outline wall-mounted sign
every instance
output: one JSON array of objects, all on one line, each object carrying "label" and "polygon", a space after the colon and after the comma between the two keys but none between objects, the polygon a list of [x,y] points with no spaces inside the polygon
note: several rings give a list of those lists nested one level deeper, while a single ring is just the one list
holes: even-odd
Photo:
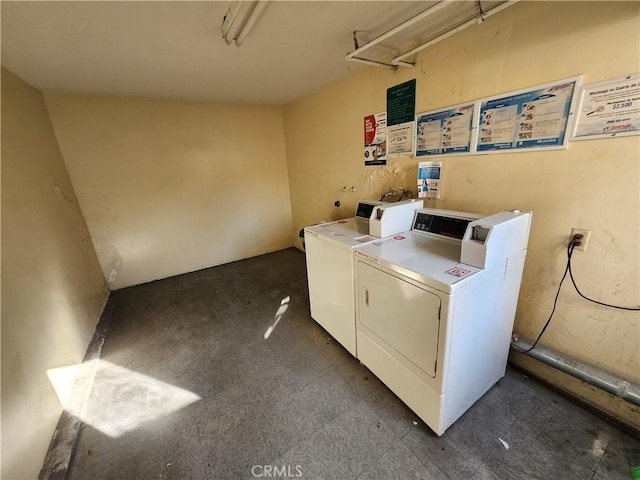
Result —
[{"label": "wall-mounted sign", "polygon": [[382,165],[386,165],[387,145],[387,133],[386,112],[382,112],[364,117],[364,154],[365,166]]},{"label": "wall-mounted sign", "polygon": [[398,155],[411,155],[413,152],[414,128],[414,121],[391,126],[389,126],[387,130],[387,136],[388,154],[393,156]]},{"label": "wall-mounted sign", "polygon": [[583,140],[640,134],[640,73],[583,86],[580,90],[579,99],[573,126],[571,140]]},{"label": "wall-mounted sign", "polygon": [[388,125],[391,126],[414,121],[415,115],[416,80],[411,80],[387,89],[387,107]]},{"label": "wall-mounted sign", "polygon": [[580,76],[480,100],[480,108],[477,123],[478,131],[475,150],[479,153],[541,149],[566,148],[568,138],[567,134],[568,119],[573,112]]},{"label": "wall-mounted sign", "polygon": [[387,135],[388,155],[411,155],[413,152],[415,121],[416,79],[411,80],[387,89],[387,124],[388,126]]},{"label": "wall-mounted sign", "polygon": [[418,168],[418,198],[440,198],[440,185],[442,166],[442,162],[436,161],[431,161],[427,162],[420,162]]},{"label": "wall-mounted sign", "polygon": [[472,145],[472,131],[475,101],[474,102],[422,113],[416,116],[416,156],[427,156],[432,155],[470,153]]}]

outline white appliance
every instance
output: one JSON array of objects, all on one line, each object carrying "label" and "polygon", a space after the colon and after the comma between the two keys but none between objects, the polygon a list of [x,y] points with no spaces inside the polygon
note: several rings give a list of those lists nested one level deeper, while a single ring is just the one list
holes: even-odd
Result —
[{"label": "white appliance", "polygon": [[423,200],[407,200],[407,201],[388,203],[381,205],[375,207],[369,225],[369,231],[370,235],[380,238],[386,237],[401,232],[405,232],[411,230],[415,210],[423,206]]},{"label": "white appliance", "polygon": [[[370,221],[380,207],[384,213],[378,222],[391,223],[399,227],[404,226],[404,230],[410,230],[414,212],[423,206],[423,200],[411,200],[384,205],[382,202],[360,201],[356,209],[356,217],[312,226],[304,228],[308,284],[310,300],[311,316],[353,355],[356,356],[355,299],[353,261],[353,249],[357,246],[376,240],[377,237],[370,235]],[[390,230],[385,226],[385,232]]]},{"label": "white appliance", "polygon": [[412,231],[356,247],[354,257],[357,292],[357,334],[358,358],[440,436],[451,425],[496,382],[504,376],[526,251],[531,219],[531,212],[508,211],[482,218],[474,214],[433,209],[416,210]]}]

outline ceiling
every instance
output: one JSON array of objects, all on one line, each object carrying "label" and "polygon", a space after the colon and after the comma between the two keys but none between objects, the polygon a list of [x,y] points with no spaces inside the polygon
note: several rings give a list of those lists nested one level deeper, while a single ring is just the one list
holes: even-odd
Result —
[{"label": "ceiling", "polygon": [[[123,95],[262,105],[286,105],[353,71],[365,67],[345,60],[345,54],[354,49],[353,32],[357,31],[360,45],[437,3],[433,1],[273,1],[269,3],[241,47],[225,44],[220,32],[222,21],[229,5],[228,1],[79,1],[61,2],[1,1],[2,65],[32,85],[42,90],[104,95]],[[476,2],[459,0],[451,2],[446,8],[364,53],[367,58],[388,59],[474,16],[476,11]],[[482,1],[483,7],[496,1]]]}]

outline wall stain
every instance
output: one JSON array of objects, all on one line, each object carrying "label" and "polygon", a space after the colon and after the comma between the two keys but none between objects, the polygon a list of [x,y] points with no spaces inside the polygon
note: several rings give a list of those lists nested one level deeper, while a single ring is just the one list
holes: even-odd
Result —
[{"label": "wall stain", "polygon": [[391,188],[396,187],[402,188],[402,179],[400,174],[401,172],[396,162],[389,162],[387,165],[368,171],[365,175],[364,183],[368,198],[374,199],[378,199]]},{"label": "wall stain", "polygon": [[109,245],[110,252],[105,256],[110,259],[108,265],[106,277],[108,284],[112,284],[117,278],[121,269],[122,263],[122,259],[117,249],[113,245]]},{"label": "wall stain", "polygon": [[77,207],[77,204],[73,201],[67,197],[67,196],[64,192],[57,184],[58,183],[53,183],[53,188],[56,193],[59,193],[66,202],[75,207]]}]

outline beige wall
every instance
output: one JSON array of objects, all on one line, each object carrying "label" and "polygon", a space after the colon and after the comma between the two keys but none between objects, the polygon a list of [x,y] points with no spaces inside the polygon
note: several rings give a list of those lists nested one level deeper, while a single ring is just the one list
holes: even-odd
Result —
[{"label": "beige wall", "polygon": [[[392,185],[416,190],[417,160],[409,157],[392,159],[387,167],[364,167],[362,158],[363,116],[385,110],[386,88],[415,77],[417,81],[416,107],[419,112],[582,74],[586,84],[640,71],[639,6],[637,2],[522,2],[420,53],[415,69],[394,71],[372,68],[334,83],[286,108],[284,113],[294,230],[321,220],[352,216],[357,198],[375,198]],[[428,206],[487,213],[513,208],[533,210],[534,217],[515,330],[530,338],[535,337],[550,313],[556,289],[566,262],[564,251],[572,226],[593,230],[588,251],[575,253],[574,272],[583,291],[605,303],[639,305],[639,136],[622,138],[573,142],[567,150],[443,158],[442,199],[427,202]],[[554,320],[542,340],[546,345],[640,384],[640,327],[638,314],[596,306],[580,299],[569,285],[565,285]],[[342,193],[342,186],[356,185],[356,193]],[[344,207],[337,209],[332,204],[339,199]],[[317,141],[311,145],[309,131]]]},{"label": "beige wall", "polygon": [[281,249],[293,245],[288,179],[281,109],[159,100],[45,94],[46,101],[57,137],[104,274],[113,289],[151,281]]},{"label": "beige wall", "polygon": [[108,294],[87,229],[77,204],[76,198],[53,132],[42,94],[2,68],[1,86],[2,90],[2,200],[2,260],[1,264],[2,284],[2,376],[1,380],[2,398],[2,478],[36,478],[39,471],[61,411],[61,406],[47,377],[48,369],[81,362]]}]

